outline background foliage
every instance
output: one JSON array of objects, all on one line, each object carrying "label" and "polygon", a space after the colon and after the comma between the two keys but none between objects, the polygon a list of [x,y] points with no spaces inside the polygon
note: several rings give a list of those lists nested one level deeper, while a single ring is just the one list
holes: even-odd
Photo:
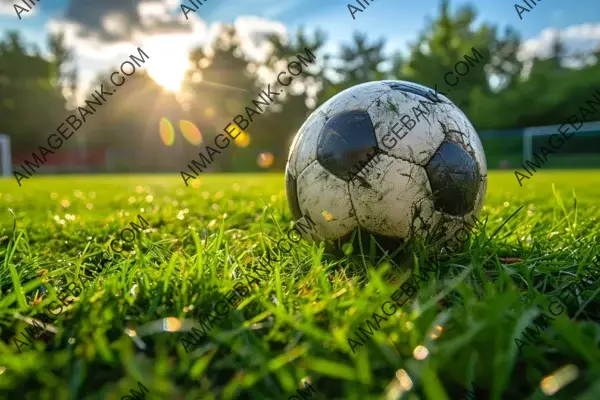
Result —
[{"label": "background foliage", "polygon": [[[285,40],[277,36],[271,37],[271,52],[264,62],[253,61],[241,50],[235,29],[226,25],[209,50],[199,47],[190,53],[191,66],[184,83],[184,94],[178,97],[165,91],[140,70],[94,115],[66,146],[104,147],[126,155],[126,163],[112,168],[118,171],[180,171],[189,159],[196,158],[199,148],[187,143],[177,134],[174,146],[166,147],[160,140],[158,129],[160,118],[167,117],[177,128],[178,120],[191,120],[202,132],[204,143],[208,144],[269,83],[262,76],[266,70],[278,74],[291,59],[308,47],[317,57],[316,64],[303,72],[286,91],[248,130],[251,139],[248,147],[229,147],[214,163],[217,170],[251,171],[260,169],[256,164],[257,155],[266,151],[275,155],[274,169],[283,170],[293,135],[314,108],[345,88],[367,81],[389,78],[410,80],[432,87],[437,84],[442,89],[444,75],[474,47],[485,55],[485,65],[473,67],[448,96],[464,110],[478,130],[505,129],[563,123],[592,93],[600,88],[600,50],[584,56],[565,56],[560,37],[556,38],[550,58],[519,61],[517,54],[522,40],[510,27],[500,34],[498,27],[487,22],[475,23],[477,14],[474,8],[465,5],[453,16],[443,0],[438,14],[423,30],[406,55],[397,54],[389,58],[384,53],[385,38],[372,39],[358,32],[333,55],[323,51],[328,39],[322,31],[306,32],[303,28]],[[46,58],[22,41],[17,33],[9,33],[0,43],[0,131],[11,135],[15,151],[33,151],[69,113],[66,109],[73,106],[72,95],[77,71],[72,67],[70,53],[59,36],[49,38],[52,56]],[[521,143],[509,144],[505,155],[493,141],[486,149],[493,168],[499,159],[518,159],[520,149],[513,151]],[[108,68],[97,79],[104,82],[116,67]],[[94,86],[84,93],[93,93]]]}]

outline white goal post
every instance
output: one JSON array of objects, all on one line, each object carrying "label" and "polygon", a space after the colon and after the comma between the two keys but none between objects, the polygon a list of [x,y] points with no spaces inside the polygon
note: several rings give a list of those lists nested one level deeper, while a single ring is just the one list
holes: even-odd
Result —
[{"label": "white goal post", "polygon": [[[532,159],[534,149],[532,145],[534,136],[548,136],[561,133],[557,129],[562,125],[547,125],[549,126],[530,127],[523,130],[523,161]],[[600,132],[600,121],[596,121],[583,123],[582,127],[575,132],[571,127],[568,123],[564,124],[569,128],[568,134],[574,133],[573,137],[584,134],[588,132]],[[600,141],[600,133],[599,136],[598,134]]]},{"label": "white goal post", "polygon": [[10,176],[12,173],[12,165],[11,154],[10,137],[4,134],[0,134],[0,156],[2,172],[2,176]]}]

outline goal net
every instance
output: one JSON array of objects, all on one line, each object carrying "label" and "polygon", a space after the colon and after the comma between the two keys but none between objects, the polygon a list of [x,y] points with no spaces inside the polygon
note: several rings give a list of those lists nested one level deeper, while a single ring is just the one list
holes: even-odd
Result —
[{"label": "goal net", "polygon": [[4,134],[0,134],[0,160],[1,176],[10,176],[12,173],[12,165],[10,143],[10,137]]},{"label": "goal net", "polygon": [[[584,123],[580,129],[576,130],[568,123],[562,128],[565,135],[570,137],[566,140],[557,129],[562,125],[555,125],[526,128],[523,132],[523,163],[527,160],[531,161],[535,161],[536,155],[542,159],[545,159],[541,148],[544,147],[548,150],[554,151],[554,153],[548,152],[547,161],[543,168],[575,168],[596,167],[600,166],[600,121]],[[560,138],[549,138],[556,133]],[[549,144],[551,139],[554,147]]]}]

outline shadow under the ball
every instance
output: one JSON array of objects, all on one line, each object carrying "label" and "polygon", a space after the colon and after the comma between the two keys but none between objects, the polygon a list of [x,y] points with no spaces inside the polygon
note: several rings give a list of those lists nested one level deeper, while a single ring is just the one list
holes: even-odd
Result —
[{"label": "shadow under the ball", "polygon": [[[467,247],[467,239],[473,235],[476,229],[485,228],[487,221],[482,222],[477,220],[472,224],[465,222],[464,227],[456,231],[453,237],[448,238],[441,225],[429,231],[425,237],[414,237],[408,240],[382,235],[360,228],[337,240],[326,242],[325,247],[326,252],[325,256],[330,256],[334,260],[344,256],[351,261],[355,259],[360,264],[366,256],[373,265],[379,264],[384,258],[392,262],[392,269],[401,272],[415,269],[415,255],[420,259],[419,263],[426,265],[438,265],[462,248]],[[464,232],[462,239],[458,237],[458,232]]]},{"label": "shadow under the ball", "polygon": [[377,234],[364,229],[358,228],[358,229],[343,237],[334,241],[328,241],[325,246],[326,254],[337,259],[344,256],[350,259],[356,258],[360,259],[366,256],[375,264],[386,257],[401,269],[412,269],[413,265],[412,260],[411,241]]}]

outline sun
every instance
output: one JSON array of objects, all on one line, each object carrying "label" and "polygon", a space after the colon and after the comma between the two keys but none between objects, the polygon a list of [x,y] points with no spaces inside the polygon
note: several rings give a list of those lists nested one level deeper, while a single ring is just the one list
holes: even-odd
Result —
[{"label": "sun", "polygon": [[189,64],[188,63],[187,57],[178,58],[169,57],[165,57],[160,59],[154,60],[152,64],[148,66],[148,74],[153,80],[167,90],[173,92],[179,92],[187,69]]},{"label": "sun", "polygon": [[149,63],[147,67],[147,73],[154,81],[168,91],[173,92],[179,92],[187,70],[190,66],[189,57],[189,45],[187,35],[177,34],[166,34],[152,37],[142,43],[146,52],[149,56]]}]

